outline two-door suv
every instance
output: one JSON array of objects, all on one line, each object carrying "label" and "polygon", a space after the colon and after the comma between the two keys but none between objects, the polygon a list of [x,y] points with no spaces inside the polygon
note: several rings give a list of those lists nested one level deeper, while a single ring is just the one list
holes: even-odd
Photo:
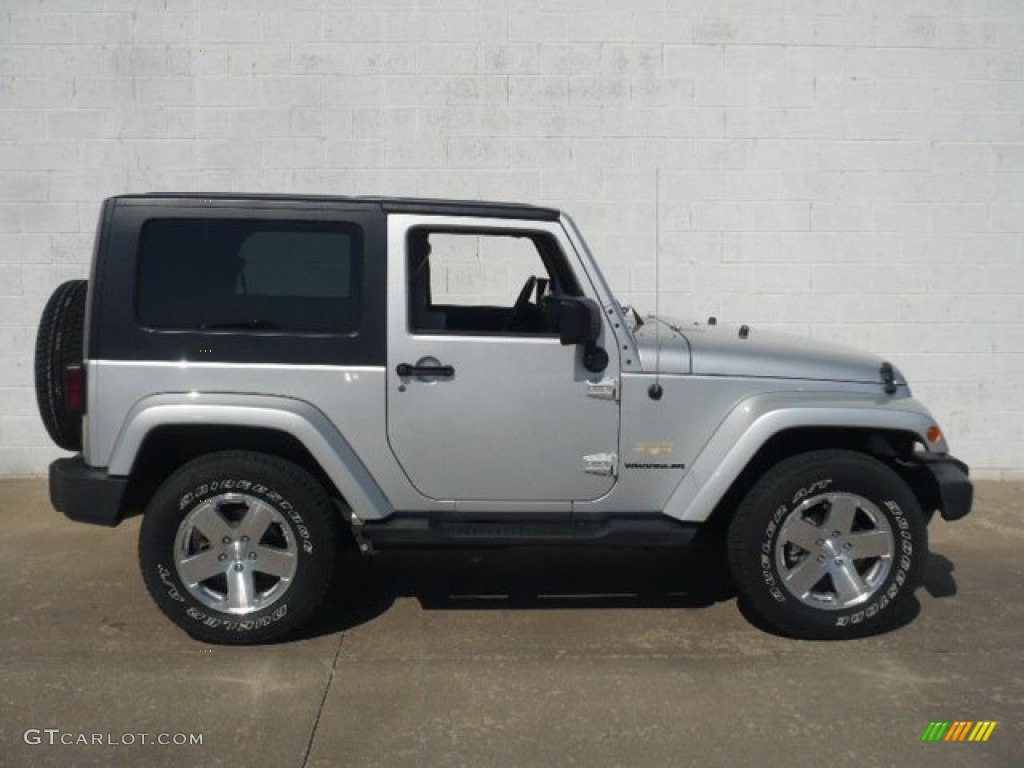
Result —
[{"label": "two-door suv", "polygon": [[892,364],[858,351],[743,327],[645,317],[617,303],[572,219],[557,210],[523,205],[407,199],[148,193],[110,198],[102,206],[89,280],[60,285],[44,309],[36,346],[36,385],[42,419],[57,445],[77,454],[50,465],[50,493],[54,506],[71,519],[112,526],[142,511],[139,556],[145,583],[160,608],[191,635],[209,642],[252,643],[280,637],[309,619],[323,600],[344,540],[366,553],[389,547],[572,544],[652,546],[687,544],[699,530],[727,525],[727,555],[740,597],[763,623],[789,636],[847,638],[891,628],[910,605],[927,559],[926,525],[936,512],[951,521],[968,514],[973,496],[965,465],[949,455],[942,431]]}]

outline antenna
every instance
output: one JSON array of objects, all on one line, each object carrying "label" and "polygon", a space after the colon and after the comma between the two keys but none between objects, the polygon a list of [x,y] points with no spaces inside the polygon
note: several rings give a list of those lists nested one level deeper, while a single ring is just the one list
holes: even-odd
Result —
[{"label": "antenna", "polygon": [[660,272],[659,268],[660,260],[660,167],[655,167],[656,193],[656,207],[655,211],[656,237],[655,260],[655,316],[654,320],[655,328],[655,382],[648,390],[649,397],[653,400],[660,400],[663,394],[663,390],[660,381],[660,329],[661,325],[660,314]]}]

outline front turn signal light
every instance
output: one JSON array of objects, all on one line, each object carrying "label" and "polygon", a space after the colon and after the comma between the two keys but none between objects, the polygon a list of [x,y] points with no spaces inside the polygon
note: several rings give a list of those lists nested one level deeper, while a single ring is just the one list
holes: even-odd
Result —
[{"label": "front turn signal light", "polygon": [[936,425],[932,425],[927,430],[925,434],[926,439],[929,444],[937,443],[943,439],[943,434],[941,429]]}]

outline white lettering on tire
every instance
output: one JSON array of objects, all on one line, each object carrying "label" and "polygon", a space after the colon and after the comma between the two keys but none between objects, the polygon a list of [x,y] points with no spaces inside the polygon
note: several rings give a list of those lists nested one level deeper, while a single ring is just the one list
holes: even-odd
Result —
[{"label": "white lettering on tire", "polygon": [[185,599],[181,594],[172,580],[170,569],[160,563],[157,567],[158,576],[161,582],[167,589],[167,593],[169,597],[177,602],[185,603]]},{"label": "white lettering on tire", "polygon": [[286,602],[274,610],[271,614],[255,619],[236,620],[232,619],[224,619],[210,615],[195,607],[189,607],[185,613],[192,619],[210,628],[219,628],[235,632],[244,632],[262,629],[284,618],[287,614],[288,607]]}]

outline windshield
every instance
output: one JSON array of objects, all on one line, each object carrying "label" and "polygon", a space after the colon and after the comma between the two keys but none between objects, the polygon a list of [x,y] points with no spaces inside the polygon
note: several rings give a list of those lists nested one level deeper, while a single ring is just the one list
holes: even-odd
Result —
[{"label": "windshield", "polygon": [[[638,328],[643,325],[643,321],[635,309],[627,305],[623,305],[614,295],[600,270],[588,270],[588,275],[595,284],[599,296],[610,298],[614,306],[604,306],[606,312],[613,309],[623,317],[631,334]],[[583,235],[571,217],[563,212],[562,217],[575,243],[582,251],[588,262],[592,264],[596,263]]]}]

